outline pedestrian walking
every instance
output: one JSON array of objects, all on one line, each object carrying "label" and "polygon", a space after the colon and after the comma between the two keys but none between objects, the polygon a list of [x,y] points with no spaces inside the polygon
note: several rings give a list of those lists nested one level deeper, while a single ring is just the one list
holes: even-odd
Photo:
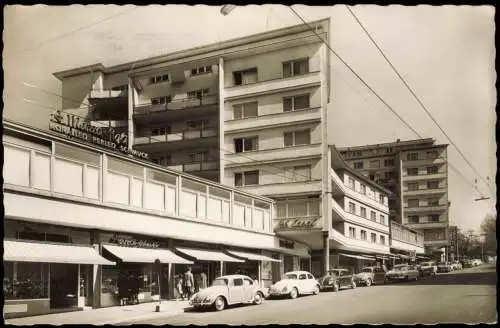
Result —
[{"label": "pedestrian walking", "polygon": [[183,280],[182,275],[178,275],[177,277],[177,281],[176,288],[178,294],[178,298],[184,299],[183,284]]},{"label": "pedestrian walking", "polygon": [[184,275],[184,290],[187,297],[188,300],[194,292],[194,278],[190,267],[188,267],[188,268]]},{"label": "pedestrian walking", "polygon": [[200,275],[201,277],[201,284],[200,288],[203,289],[207,288],[207,279],[208,281],[207,275],[203,272],[202,271]]}]

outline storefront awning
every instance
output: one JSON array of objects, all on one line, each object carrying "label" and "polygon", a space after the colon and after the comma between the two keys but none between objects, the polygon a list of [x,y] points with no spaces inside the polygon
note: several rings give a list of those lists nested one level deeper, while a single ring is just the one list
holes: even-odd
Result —
[{"label": "storefront awning", "polygon": [[281,262],[281,261],[270,257],[259,254],[250,253],[234,251],[227,251],[231,254],[242,258],[250,259],[248,260],[262,261]]},{"label": "storefront awning", "polygon": [[135,263],[153,263],[158,260],[162,263],[189,264],[192,264],[193,262],[176,255],[172,251],[165,249],[152,249],[133,247],[127,247],[111,245],[103,245],[103,247],[114,255],[119,258],[124,262]]},{"label": "storefront awning", "polygon": [[4,261],[31,262],[54,263],[79,264],[90,264],[111,265],[115,265],[115,263],[107,260],[99,255],[99,254],[92,246],[84,246],[57,244],[38,242],[10,241],[4,241]]},{"label": "storefront awning", "polygon": [[354,258],[364,260],[372,260],[373,262],[374,258],[372,257],[363,256],[357,255],[353,255],[349,254],[339,253],[339,255],[346,257]]},{"label": "storefront awning", "polygon": [[206,261],[229,262],[245,262],[244,260],[240,260],[230,256],[218,251],[212,251],[195,249],[185,248],[175,248],[179,251],[198,260]]},{"label": "storefront awning", "polygon": [[399,257],[402,259],[409,259],[412,257],[402,254],[398,254],[398,258]]}]

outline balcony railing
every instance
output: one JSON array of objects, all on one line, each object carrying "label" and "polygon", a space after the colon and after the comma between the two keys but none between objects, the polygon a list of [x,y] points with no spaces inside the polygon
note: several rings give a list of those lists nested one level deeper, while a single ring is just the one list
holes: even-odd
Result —
[{"label": "balcony railing", "polygon": [[126,90],[91,90],[90,93],[90,98],[110,98],[123,97],[127,97],[128,95],[128,91]]},{"label": "balcony railing", "polygon": [[[216,183],[212,183],[149,163],[117,155],[110,155],[106,152],[86,148],[86,152],[79,153],[76,147],[75,156],[86,159],[75,159],[53,154],[50,147],[43,151],[4,141],[4,190],[17,190],[33,194],[37,197],[47,197],[66,198],[94,205],[104,205],[151,214],[175,217],[186,220],[196,220],[203,219],[214,224],[233,226],[263,232],[272,233],[272,223],[273,203],[270,199],[245,193]],[[245,197],[250,200],[247,213],[241,213],[233,201],[234,197]],[[209,169],[215,166],[213,161],[190,166],[189,169]],[[245,223],[250,222],[250,227]]]},{"label": "balcony railing", "polygon": [[218,103],[218,95],[207,95],[200,98],[191,98],[175,99],[170,102],[163,104],[139,104],[135,106],[134,110],[134,114],[138,116],[145,115],[149,115],[153,113],[163,112],[170,111],[181,110],[194,107],[198,107],[206,105],[213,105]]},{"label": "balcony railing", "polygon": [[167,168],[179,171],[186,172],[191,172],[206,171],[217,170],[219,167],[219,161],[213,160],[215,161],[207,161],[188,163],[171,164],[167,165]]},{"label": "balcony railing", "polygon": [[163,142],[170,142],[186,140],[195,139],[205,138],[209,138],[218,136],[218,132],[217,128],[207,128],[209,129],[192,130],[188,130],[177,132],[172,133],[164,135],[146,136],[136,136],[134,140],[136,145],[143,144],[149,144]]},{"label": "balcony railing", "polygon": [[410,205],[404,206],[405,211],[410,212],[417,212],[436,211],[441,211],[446,210],[447,206],[447,204],[438,204],[434,205],[430,205],[414,206],[408,206]]},{"label": "balcony railing", "polygon": [[410,196],[428,194],[433,194],[444,193],[448,190],[447,189],[444,185],[442,188],[441,186],[438,188],[424,188],[413,190],[407,189],[409,188],[404,188],[403,191],[405,196]]}]

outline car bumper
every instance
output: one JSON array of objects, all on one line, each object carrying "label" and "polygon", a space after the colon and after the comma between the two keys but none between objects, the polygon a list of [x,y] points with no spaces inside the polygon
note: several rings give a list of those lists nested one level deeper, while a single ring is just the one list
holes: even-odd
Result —
[{"label": "car bumper", "polygon": [[198,301],[193,300],[189,302],[189,305],[195,307],[203,307],[210,306],[214,303],[213,302],[212,300],[208,301]]},{"label": "car bumper", "polygon": [[281,296],[290,294],[290,291],[289,290],[285,291],[276,290],[272,290],[270,291],[269,292],[269,296]]}]

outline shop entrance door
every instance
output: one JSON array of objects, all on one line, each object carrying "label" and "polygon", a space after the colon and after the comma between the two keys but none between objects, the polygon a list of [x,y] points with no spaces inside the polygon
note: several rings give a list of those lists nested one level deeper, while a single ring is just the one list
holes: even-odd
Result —
[{"label": "shop entrance door", "polygon": [[92,292],[90,286],[90,279],[92,272],[92,265],[80,265],[79,274],[79,287],[80,291],[79,292],[78,307],[85,307],[92,306],[92,298],[91,296]]},{"label": "shop entrance door", "polygon": [[56,309],[59,308],[70,308],[78,306],[78,297],[77,299],[79,285],[78,280],[78,264],[59,264],[55,263],[50,265],[50,308]]}]

